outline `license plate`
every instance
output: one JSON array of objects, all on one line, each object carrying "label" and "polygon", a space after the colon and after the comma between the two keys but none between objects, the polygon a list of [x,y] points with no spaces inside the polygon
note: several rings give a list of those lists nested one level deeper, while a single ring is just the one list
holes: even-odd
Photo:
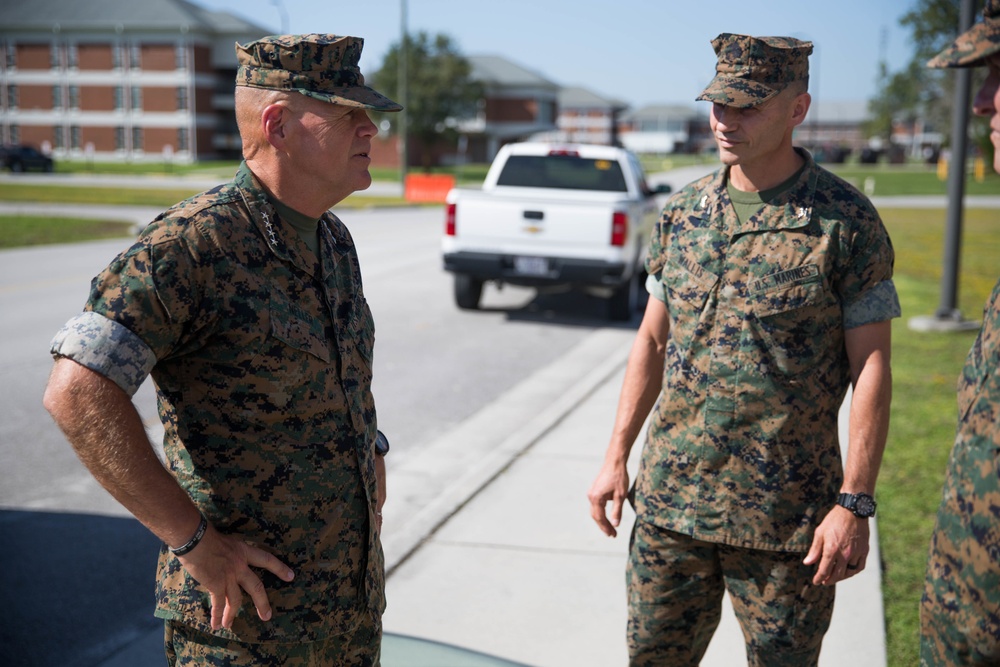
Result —
[{"label": "license plate", "polygon": [[548,261],[544,258],[540,257],[518,256],[514,258],[514,268],[515,272],[523,275],[540,276],[547,275],[549,271]]}]

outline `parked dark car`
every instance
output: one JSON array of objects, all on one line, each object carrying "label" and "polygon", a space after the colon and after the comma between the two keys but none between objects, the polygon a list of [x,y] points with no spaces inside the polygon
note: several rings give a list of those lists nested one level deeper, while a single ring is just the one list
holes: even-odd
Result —
[{"label": "parked dark car", "polygon": [[0,165],[12,172],[22,172],[32,170],[37,170],[47,172],[53,172],[54,163],[51,157],[45,155],[35,148],[27,145],[5,145],[0,147]]}]

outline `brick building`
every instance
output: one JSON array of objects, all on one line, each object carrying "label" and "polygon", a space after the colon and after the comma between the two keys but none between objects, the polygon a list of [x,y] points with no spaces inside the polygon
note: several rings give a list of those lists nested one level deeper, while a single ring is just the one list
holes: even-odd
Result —
[{"label": "brick building", "polygon": [[201,158],[239,156],[240,144],[232,108],[236,63],[234,45],[274,32],[227,13],[208,11],[184,0],[103,0],[99,3],[58,0],[0,0],[0,143],[26,143],[41,147],[58,158],[116,161],[166,159],[186,162]]}]

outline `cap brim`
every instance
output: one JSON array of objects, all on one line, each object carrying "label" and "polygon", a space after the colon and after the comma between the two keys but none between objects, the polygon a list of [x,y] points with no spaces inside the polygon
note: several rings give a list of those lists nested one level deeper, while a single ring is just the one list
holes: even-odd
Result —
[{"label": "cap brim", "polygon": [[315,91],[299,88],[293,90],[312,98],[336,104],[387,112],[397,112],[403,109],[401,105],[372,89],[366,86],[352,86],[354,87],[335,88],[329,91]]},{"label": "cap brim", "polygon": [[741,78],[722,75],[717,75],[695,100],[702,101],[708,101],[726,106],[741,108],[747,108],[757,106],[778,94],[782,90],[769,87],[762,84]]},{"label": "cap brim", "polygon": [[989,20],[977,24],[961,35],[948,47],[927,62],[927,66],[932,68],[969,67],[981,65],[984,59],[1000,51],[1000,21]]}]

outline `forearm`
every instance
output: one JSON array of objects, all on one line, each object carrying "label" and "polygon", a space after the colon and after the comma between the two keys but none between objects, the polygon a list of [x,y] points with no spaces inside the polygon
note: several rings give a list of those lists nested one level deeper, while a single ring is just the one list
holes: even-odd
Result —
[{"label": "forearm", "polygon": [[853,386],[850,413],[848,450],[842,490],[846,492],[873,494],[887,438],[889,423],[892,392],[892,380],[888,340],[865,354],[862,363],[854,363]]},{"label": "forearm", "polygon": [[140,416],[128,396],[113,382],[67,359],[58,359],[53,369],[44,399],[45,406],[64,433],[80,459],[94,477],[107,491],[142,523],[168,545],[177,546],[186,542],[192,535],[199,521],[198,511],[190,499],[160,462],[147,438]]}]

